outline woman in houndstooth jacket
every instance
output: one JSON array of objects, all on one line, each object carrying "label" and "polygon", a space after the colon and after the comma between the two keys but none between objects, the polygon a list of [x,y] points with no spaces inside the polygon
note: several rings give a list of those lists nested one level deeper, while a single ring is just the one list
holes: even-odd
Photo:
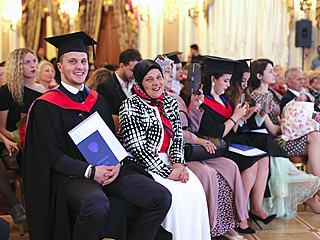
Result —
[{"label": "woman in houndstooth jacket", "polygon": [[136,82],[134,95],[123,102],[120,108],[120,133],[126,146],[127,151],[131,153],[134,161],[144,167],[154,178],[158,182],[166,187],[172,193],[172,205],[162,225],[167,230],[173,233],[173,240],[179,240],[210,239],[210,233],[207,206],[204,190],[199,180],[191,171],[187,169],[184,158],[184,145],[182,132],[177,103],[175,99],[169,96],[164,96],[164,84],[163,75],[160,66],[152,60],[143,60],[136,64],[134,68],[134,75]]}]

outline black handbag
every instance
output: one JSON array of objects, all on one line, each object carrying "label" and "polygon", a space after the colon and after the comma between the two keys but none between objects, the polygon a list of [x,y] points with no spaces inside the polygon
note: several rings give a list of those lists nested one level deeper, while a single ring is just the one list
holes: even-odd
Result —
[{"label": "black handbag", "polygon": [[185,158],[186,162],[195,161],[200,161],[223,156],[226,153],[227,149],[227,145],[225,141],[223,140],[224,139],[205,136],[198,136],[201,134],[197,133],[193,133],[196,135],[200,138],[207,139],[205,140],[210,140],[216,147],[215,153],[211,154],[202,146],[200,145],[185,143]]},{"label": "black handbag", "polygon": [[207,136],[205,136],[197,132],[192,132],[190,127],[190,119],[187,113],[181,110],[178,111],[184,113],[186,117],[188,120],[188,127],[183,127],[183,130],[189,131],[196,135],[199,138],[205,139],[211,141],[216,147],[215,153],[211,154],[202,146],[201,145],[185,143],[184,149],[185,161],[187,162],[194,161],[198,161],[210,159],[220,157],[224,154],[225,154],[228,149],[228,147],[226,143],[222,138],[218,138]]}]

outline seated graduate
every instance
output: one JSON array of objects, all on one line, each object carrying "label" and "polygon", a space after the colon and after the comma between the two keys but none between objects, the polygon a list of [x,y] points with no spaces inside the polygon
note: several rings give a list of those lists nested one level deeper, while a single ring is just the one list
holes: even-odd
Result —
[{"label": "seated graduate", "polygon": [[[204,83],[204,92],[205,96],[203,104],[201,106],[204,110],[200,125],[199,132],[204,135],[221,138],[225,140],[227,144],[234,143],[251,146],[253,146],[245,132],[237,135],[238,126],[241,118],[247,114],[249,106],[246,102],[241,108],[240,104],[234,106],[229,102],[228,97],[225,92],[230,85],[229,82],[233,72],[233,64],[240,64],[232,60],[212,57],[207,56],[206,63]],[[250,210],[249,217],[255,221],[260,220],[266,225],[275,219],[276,215],[268,216],[263,209],[262,204],[268,177],[269,159],[266,154],[258,156],[244,156],[234,152],[229,151],[225,156],[236,162],[241,173],[246,199],[248,201],[250,195]]]},{"label": "seated graduate", "polygon": [[[203,186],[206,194],[210,224],[210,232],[212,237],[217,237],[222,235],[229,239],[244,239],[241,235],[237,234],[233,229],[237,227],[239,222],[241,222],[240,232],[247,233],[254,233],[255,231],[248,227],[247,220],[248,216],[247,211],[247,205],[244,193],[242,181],[238,167],[232,160],[222,157],[211,158],[201,161],[191,161],[187,163],[188,167],[197,175]],[[184,129],[192,126],[194,131],[198,130],[203,111],[200,107],[204,98],[202,88],[198,90],[202,94],[191,96],[191,103],[189,107],[190,115],[188,113],[186,105],[181,97],[173,93],[168,92],[171,88],[173,76],[172,71],[172,61],[160,55],[155,61],[160,65],[164,74],[165,88],[167,94],[173,97],[177,100],[182,128]],[[215,153],[215,145],[210,141],[198,137],[193,133],[183,129],[184,142],[203,146],[209,153]]]},{"label": "seated graduate", "polygon": [[179,115],[177,102],[174,98],[164,95],[164,83],[162,70],[158,64],[151,60],[142,60],[134,66],[135,87],[135,94],[123,102],[120,108],[120,133],[127,149],[133,156],[132,160],[141,166],[152,175],[155,181],[163,185],[168,188],[172,195],[172,205],[162,225],[166,230],[172,232],[174,240],[192,240],[199,239],[203,240],[210,239],[210,234],[208,213],[206,200],[202,185],[194,173],[191,172],[186,166],[184,156],[184,146],[183,137]]},{"label": "seated graduate", "polygon": [[[161,186],[158,195],[142,192],[148,189],[148,183],[131,175],[130,181],[119,183],[123,188],[127,188],[135,194],[140,194],[140,198],[135,199],[139,206],[140,212],[136,221],[137,224],[132,226],[131,231],[127,234],[127,215],[136,211],[136,206],[132,205],[117,197],[108,198],[103,190],[103,186],[116,182],[120,169],[120,162],[115,166],[91,166],[85,159],[68,134],[68,132],[93,113],[97,111],[114,134],[115,132],[112,116],[103,97],[85,87],[84,83],[88,70],[88,56],[86,46],[97,43],[83,31],[44,39],[58,48],[58,68],[61,74],[61,84],[57,89],[53,89],[47,92],[35,101],[29,112],[23,160],[23,174],[25,186],[27,213],[30,239],[40,240],[47,239],[60,239],[95,240],[107,237],[119,240],[132,239],[146,239],[153,240],[159,226],[170,206],[171,200],[168,190]],[[126,187],[126,183],[131,185]]]},{"label": "seated graduate", "polygon": [[[291,218],[296,215],[298,205],[306,201],[311,206],[315,209],[319,210],[320,205],[315,193],[319,190],[320,184],[319,178],[298,170],[295,166],[289,159],[285,151],[274,141],[270,135],[252,132],[246,133],[254,146],[268,153],[270,160],[270,178],[268,182],[271,197],[264,198],[264,210],[269,214],[277,214],[277,218]],[[250,68],[245,60],[237,60],[242,63],[234,66],[234,73],[231,78],[231,85],[228,90],[230,94],[230,101],[232,98],[234,106],[241,101],[233,96],[240,96],[242,92],[246,95],[246,99],[250,102],[250,96],[247,90],[249,78],[252,82],[261,84],[252,94],[256,99],[265,95],[261,92],[268,92],[268,85],[273,82],[275,73],[271,71],[272,65],[267,61],[259,60],[258,62],[254,61],[251,65],[252,75],[250,78]],[[250,114],[244,118],[242,125],[243,130],[263,128],[267,128],[265,122],[270,122],[269,116],[262,108],[255,105],[255,101],[252,101],[252,105],[249,110]],[[254,77],[264,76],[261,80]],[[270,97],[274,95],[269,91]],[[258,100],[257,105],[262,103]],[[262,74],[256,72],[261,70]]]}]

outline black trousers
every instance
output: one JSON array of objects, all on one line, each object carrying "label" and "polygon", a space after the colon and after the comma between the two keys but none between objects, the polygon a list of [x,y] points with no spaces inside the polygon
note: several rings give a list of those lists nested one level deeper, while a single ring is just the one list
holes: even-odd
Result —
[{"label": "black trousers", "polygon": [[90,179],[82,178],[73,178],[68,181],[66,188],[66,196],[68,205],[79,213],[76,219],[73,230],[73,240],[96,240],[100,239],[100,235],[103,224],[106,220],[108,209],[110,204],[108,198],[102,190],[102,186],[95,181]]},{"label": "black trousers", "polygon": [[[152,179],[140,173],[131,173],[129,174],[121,175],[112,183],[103,187],[104,192],[109,196],[116,196],[138,207],[140,210],[132,225],[127,237],[128,240],[154,240],[157,232],[171,205],[171,193],[163,186]],[[116,238],[112,236],[108,236],[111,238]],[[110,217],[109,221],[111,221]]]}]

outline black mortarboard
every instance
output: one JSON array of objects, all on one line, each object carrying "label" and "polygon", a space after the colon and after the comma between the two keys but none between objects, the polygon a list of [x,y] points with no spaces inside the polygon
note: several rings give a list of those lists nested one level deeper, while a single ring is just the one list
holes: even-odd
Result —
[{"label": "black mortarboard", "polygon": [[174,61],[174,64],[181,63],[181,62],[177,55],[180,54],[182,54],[182,52],[176,51],[175,52],[171,52],[163,55],[167,56],[169,59],[170,59]]},{"label": "black mortarboard", "polygon": [[54,46],[59,49],[58,52],[58,60],[61,55],[62,55],[69,52],[83,52],[87,53],[87,49],[86,46],[88,46],[92,45],[93,51],[93,58],[95,61],[95,53],[94,44],[97,44],[97,42],[87,34],[85,32],[81,31],[82,32],[77,32],[69,34],[61,35],[43,39]]},{"label": "black mortarboard", "polygon": [[207,74],[218,73],[216,72],[227,74],[232,74],[233,72],[233,65],[235,64],[239,64],[238,62],[230,59],[217,57],[205,56],[205,62],[206,60],[205,69],[205,73]]},{"label": "black mortarboard", "polygon": [[247,65],[247,61],[250,61],[251,63],[252,58],[250,59],[244,59],[236,60],[240,63],[239,64],[235,64],[234,67],[233,71],[236,72],[250,72],[250,68],[248,64]]}]

